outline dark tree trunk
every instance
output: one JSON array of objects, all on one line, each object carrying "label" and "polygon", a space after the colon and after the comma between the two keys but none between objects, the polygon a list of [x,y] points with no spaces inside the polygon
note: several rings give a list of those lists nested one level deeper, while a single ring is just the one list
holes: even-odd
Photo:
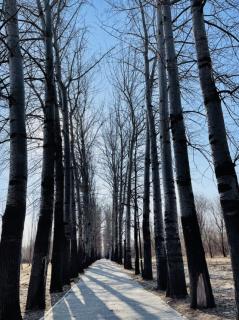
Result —
[{"label": "dark tree trunk", "polygon": [[202,1],[196,0],[191,0],[191,4],[193,23],[193,27],[197,56],[200,82],[207,114],[209,136],[209,140],[211,148],[215,171],[220,198],[230,249],[235,289],[235,294],[237,309],[237,319],[239,319],[239,250],[239,234],[238,230],[239,222],[239,193],[237,176],[235,170],[235,166],[231,158],[228,145],[226,131],[220,97],[215,84],[210,53],[208,43],[205,27],[203,8]]},{"label": "dark tree trunk", "polygon": [[135,275],[137,275],[140,273],[139,258],[139,253],[138,234],[138,204],[137,181],[137,137],[136,140],[135,146],[134,163],[134,176],[135,180],[134,187],[135,191],[134,189],[134,238],[135,256]]},{"label": "dark tree trunk", "polygon": [[62,100],[63,106],[63,127],[64,149],[64,222],[65,244],[64,251],[65,261],[63,271],[63,280],[64,284],[70,284],[71,268],[71,256],[70,254],[71,250],[71,233],[72,229],[71,198],[71,159],[69,131],[69,114],[67,96],[67,90],[63,83],[62,83],[60,78],[59,82],[59,86],[61,93]]},{"label": "dark tree trunk", "polygon": [[77,245],[77,237],[76,218],[76,211],[75,192],[75,182],[73,168],[72,166],[71,175],[71,198],[72,196],[71,205],[72,226],[71,229],[71,278],[77,278],[78,276],[78,264]]},{"label": "dark tree trunk", "polygon": [[71,150],[71,159],[72,163],[71,170],[71,220],[71,272],[71,278],[75,278],[78,277],[78,267],[79,269],[78,260],[77,237],[77,229],[76,208],[77,190],[76,186],[78,182],[77,183],[76,174],[76,163],[74,151],[75,145],[75,143],[73,125],[73,120],[72,109],[69,115],[70,126],[69,130],[69,134],[71,138],[70,144]]},{"label": "dark tree trunk", "polygon": [[55,116],[55,124],[56,146],[55,169],[55,193],[54,216],[54,234],[52,256],[52,268],[51,277],[50,292],[61,292],[63,289],[63,265],[64,261],[63,256],[64,237],[64,227],[63,214],[64,192],[64,171],[63,167],[62,144],[61,129],[60,125],[59,112],[59,106],[57,106]]},{"label": "dark tree trunk", "polygon": [[139,256],[140,262],[141,276],[143,272],[143,261],[142,248],[141,233],[140,226],[139,215],[137,215],[138,232],[139,250]]},{"label": "dark tree trunk", "polygon": [[70,120],[70,124],[71,146],[71,151],[73,170],[73,178],[75,182],[76,202],[77,202],[78,222],[78,236],[77,257],[77,263],[78,267],[77,268],[79,273],[83,273],[84,271],[84,256],[83,235],[83,213],[81,205],[80,183],[80,175],[78,167],[78,164],[76,160],[75,151],[75,140],[73,126],[73,114],[71,109]]},{"label": "dark tree trunk", "polygon": [[165,244],[163,223],[162,210],[161,195],[159,173],[158,153],[157,147],[155,127],[154,118],[152,112],[152,105],[148,109],[149,124],[151,153],[151,164],[152,174],[153,196],[154,220],[154,226],[155,248],[156,257],[157,275],[157,285],[158,289],[162,290],[166,290],[167,284],[167,261],[166,257]]},{"label": "dark tree trunk", "polygon": [[133,155],[134,143],[135,135],[133,131],[132,135],[129,148],[128,167],[127,187],[126,204],[126,213],[125,234],[125,251],[124,268],[129,270],[132,269],[131,245],[131,207],[132,187],[132,183],[131,178],[132,180],[133,162]]},{"label": "dark tree trunk", "polygon": [[40,211],[34,250],[33,261],[27,299],[26,309],[45,309],[45,293],[50,244],[51,238],[53,212],[54,196],[54,167],[55,145],[54,137],[55,107],[55,96],[54,73],[53,51],[52,40],[52,33],[51,8],[48,0],[46,1],[45,8],[45,30],[44,35],[45,39],[46,61],[45,75],[46,85],[46,93],[44,111],[45,118],[44,125],[43,158],[41,188],[41,196]]},{"label": "dark tree trunk", "polygon": [[23,67],[23,63],[19,43],[18,15],[17,14],[18,10],[16,1],[12,0],[5,0],[5,15],[7,40],[7,47],[9,51],[10,92],[10,98],[9,102],[10,112],[10,166],[8,190],[6,208],[2,220],[2,231],[0,247],[0,319],[3,320],[11,319],[18,320],[22,319],[21,315],[19,299],[20,266],[21,262],[21,249],[26,207],[27,173],[27,157],[26,138],[25,115],[25,97]]},{"label": "dark tree trunk", "polygon": [[75,178],[77,182],[76,185],[77,207],[78,215],[78,225],[79,223],[78,232],[78,246],[77,250],[78,258],[78,271],[79,273],[83,273],[84,271],[84,266],[85,256],[84,252],[83,235],[83,213],[81,205],[81,198],[79,186],[80,183],[78,171],[76,168],[75,173],[76,174]]},{"label": "dark tree trunk", "polygon": [[54,34],[54,40],[56,67],[56,76],[62,108],[63,114],[62,121],[63,119],[63,126],[64,156],[63,160],[64,168],[64,202],[63,206],[64,232],[64,248],[63,246],[64,254],[63,277],[63,284],[70,284],[71,266],[71,254],[70,256],[71,248],[71,230],[72,225],[71,216],[71,159],[70,140],[69,109],[67,97],[67,88],[62,79],[62,73],[60,53],[59,42],[58,34]]},{"label": "dark tree trunk", "polygon": [[84,252],[85,254],[84,267],[88,267],[92,262],[92,224],[90,197],[89,178],[89,174],[88,161],[86,151],[85,142],[84,127],[83,129],[82,119],[80,119],[80,139],[81,147],[80,145],[81,155],[81,166],[82,188],[83,211],[84,238]]},{"label": "dark tree trunk", "polygon": [[197,219],[195,204],[191,180],[187,146],[187,140],[185,130],[184,120],[181,102],[181,97],[176,54],[175,50],[172,23],[170,4],[170,0],[165,0],[163,6],[163,23],[166,48],[166,56],[169,84],[170,112],[171,128],[173,140],[176,174],[176,180],[178,189],[180,208],[182,216],[182,224],[187,255],[188,265],[190,280],[191,308],[204,307],[214,307],[215,305],[211,287],[209,275]]},{"label": "dark tree trunk", "polygon": [[115,188],[115,227],[114,225],[115,229],[114,233],[115,235],[115,241],[114,254],[114,258],[116,262],[118,262],[119,254],[118,240],[119,238],[118,224],[119,214],[119,205],[118,200],[119,202],[118,195],[118,174],[116,175]]},{"label": "dark tree trunk", "polygon": [[[121,184],[120,201],[119,220],[119,257],[118,261],[121,265],[123,262],[123,221],[124,209],[126,194],[126,185],[127,177],[127,171],[126,169],[125,177],[123,180],[123,175],[122,173],[121,180]],[[121,169],[122,171],[123,169],[123,164]],[[123,162],[123,158],[121,161]]]},{"label": "dark tree trunk", "polygon": [[148,121],[146,118],[146,139],[145,152],[144,175],[144,186],[143,209],[143,232],[144,262],[144,266],[142,275],[144,280],[149,280],[153,279],[152,268],[152,259],[151,246],[150,223],[150,168],[150,139],[149,132]]},{"label": "dark tree trunk", "polygon": [[150,144],[150,151],[151,163],[152,175],[153,197],[154,223],[155,252],[156,254],[157,278],[157,285],[158,289],[165,290],[167,285],[167,264],[165,247],[164,230],[162,213],[161,192],[160,184],[159,167],[158,154],[157,139],[157,135],[155,127],[155,121],[153,111],[152,100],[153,86],[153,82],[155,70],[155,64],[156,60],[154,60],[151,72],[150,71],[149,46],[149,39],[147,23],[146,24],[144,8],[141,0],[140,1],[140,9],[142,21],[142,25],[144,33],[144,53],[144,68],[145,90],[145,98],[149,128]]},{"label": "dark tree trunk", "polygon": [[159,56],[158,61],[160,97],[160,132],[161,150],[162,170],[162,174],[164,202],[164,209],[166,241],[167,262],[168,268],[168,275],[167,296],[174,298],[181,298],[186,297],[187,293],[183,262],[180,239],[179,237],[178,222],[176,198],[173,173],[173,169],[171,149],[171,143],[168,108],[168,102],[167,81],[166,72],[165,49],[163,33],[162,16],[161,6],[159,4],[157,8],[158,32],[158,52]]}]

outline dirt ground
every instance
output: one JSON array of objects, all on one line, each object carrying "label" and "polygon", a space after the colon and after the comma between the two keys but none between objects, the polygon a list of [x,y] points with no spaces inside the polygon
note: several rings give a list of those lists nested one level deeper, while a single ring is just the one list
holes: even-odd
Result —
[{"label": "dirt ground", "polygon": [[[229,258],[215,258],[213,259],[207,259],[209,268],[209,272],[211,277],[211,281],[216,304],[216,308],[209,309],[195,310],[190,309],[189,304],[189,297],[185,299],[179,300],[175,300],[168,298],[166,298],[164,292],[155,291],[156,281],[145,281],[140,277],[133,275],[136,280],[140,282],[145,288],[149,290],[153,290],[155,294],[157,294],[167,303],[181,314],[191,320],[219,320],[236,319],[236,312],[234,300],[234,294],[232,274],[230,260]],[[187,282],[187,286],[189,286],[189,282],[187,268],[185,263],[186,278]],[[154,266],[154,272],[156,272],[155,265]]]},{"label": "dirt ground", "polygon": [[[51,272],[51,268],[49,265],[48,272],[47,280],[46,299],[46,308],[45,312],[43,311],[25,312],[26,301],[27,297],[28,286],[30,277],[31,266],[27,264],[23,264],[21,270],[21,279],[20,296],[21,308],[24,320],[38,320],[45,315],[43,314],[48,311],[57,301],[63,297],[66,292],[70,289],[70,286],[66,286],[64,287],[64,291],[60,293],[50,294],[49,292],[50,284]],[[75,281],[71,283],[71,285],[78,281],[78,279],[75,279]]]},{"label": "dirt ground", "polygon": [[[195,310],[190,309],[189,304],[189,298],[176,301],[165,297],[164,292],[155,291],[156,281],[144,281],[141,277],[133,275],[133,272],[129,272],[132,276],[144,286],[148,290],[152,291],[157,294],[168,304],[190,320],[221,320],[236,319],[236,313],[234,301],[234,293],[232,275],[230,262],[230,258],[215,258],[213,259],[208,259],[209,273],[210,273],[212,285],[216,303],[216,308],[211,309]],[[24,314],[30,273],[30,266],[26,264],[22,265],[21,280],[21,306],[24,316],[24,320],[39,320],[44,314],[44,312],[37,312],[25,313]],[[49,266],[48,274],[46,296],[46,313],[70,288],[70,286],[64,287],[64,292],[50,295],[49,292],[51,268]],[[185,266],[187,281],[187,285],[189,285],[187,270],[186,264]],[[75,282],[79,280],[76,278]],[[155,265],[154,267],[154,273],[155,271]]]}]

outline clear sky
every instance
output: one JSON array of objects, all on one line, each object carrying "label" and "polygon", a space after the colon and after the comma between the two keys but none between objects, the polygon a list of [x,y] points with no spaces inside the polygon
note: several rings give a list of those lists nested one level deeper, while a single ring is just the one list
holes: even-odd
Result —
[{"label": "clear sky", "polygon": [[[102,21],[109,23],[113,23],[106,20],[109,15],[107,13],[109,9],[109,5],[103,0],[91,0],[92,5],[85,7],[86,17],[86,23],[89,27],[89,45],[93,52],[105,52],[114,46],[117,41],[105,31],[101,26]],[[217,196],[217,190],[215,182],[214,175],[207,162],[200,154],[200,153],[189,150],[190,156],[190,161],[193,184],[195,192],[198,193],[203,194],[209,198],[213,198]],[[99,86],[99,90],[95,100],[96,104],[99,104],[103,101],[106,105],[111,102],[108,100],[111,99],[110,90],[110,84],[107,79],[104,73],[106,67],[107,70],[107,66],[105,63],[104,66],[101,70],[100,74],[96,74],[96,78],[98,79],[97,83]],[[202,130],[206,130],[203,127]],[[206,136],[208,134],[205,132]]]}]

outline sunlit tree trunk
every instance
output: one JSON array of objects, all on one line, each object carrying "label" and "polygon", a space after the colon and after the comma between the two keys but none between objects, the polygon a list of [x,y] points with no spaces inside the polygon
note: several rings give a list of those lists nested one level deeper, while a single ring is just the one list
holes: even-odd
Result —
[{"label": "sunlit tree trunk", "polygon": [[171,146],[171,141],[169,125],[168,102],[167,81],[166,72],[165,49],[163,32],[161,5],[157,5],[157,12],[158,34],[158,57],[160,104],[160,132],[161,150],[162,170],[162,174],[164,202],[164,217],[165,221],[166,243],[167,260],[168,270],[168,275],[167,296],[174,298],[179,298],[184,297],[187,293],[181,247],[179,236],[177,211],[176,198],[173,173]]},{"label": "sunlit tree trunk", "polygon": [[211,287],[209,275],[203,247],[197,218],[193,193],[189,163],[187,145],[187,140],[185,130],[184,120],[181,102],[181,97],[178,73],[177,60],[174,43],[172,23],[170,1],[165,0],[162,6],[163,10],[163,23],[166,48],[166,59],[169,85],[170,117],[172,135],[175,161],[176,179],[179,197],[179,201],[182,219],[182,224],[187,255],[190,280],[191,308],[202,307],[212,307],[215,305]]},{"label": "sunlit tree trunk", "polygon": [[6,0],[4,9],[6,28],[6,39],[9,56],[10,94],[9,106],[10,108],[10,166],[8,190],[6,208],[2,220],[2,231],[0,247],[0,320],[12,319],[17,320],[22,319],[21,314],[19,300],[20,267],[21,259],[21,249],[26,207],[27,173],[27,158],[26,137],[25,114],[25,97],[23,67],[23,61],[19,44],[18,11],[16,0]]},{"label": "sunlit tree trunk", "polygon": [[237,319],[239,319],[239,231],[239,195],[238,182],[235,170],[235,166],[231,158],[228,145],[224,119],[220,97],[215,84],[215,79],[213,75],[212,64],[205,27],[203,10],[204,2],[197,0],[191,0],[191,4],[193,24],[193,29],[195,40],[199,73],[200,82],[207,114],[209,136],[209,140],[211,148],[220,199],[227,232],[231,255],[232,267],[234,279],[237,310]]},{"label": "sunlit tree trunk", "polygon": [[45,28],[44,32],[45,44],[46,59],[45,74],[46,90],[44,112],[45,119],[44,120],[43,158],[41,184],[41,194],[40,211],[34,250],[33,261],[29,286],[26,309],[45,309],[45,293],[47,273],[49,258],[49,253],[51,237],[54,199],[54,167],[55,145],[54,123],[55,121],[55,95],[53,51],[52,38],[52,14],[49,0],[45,2],[44,14]]}]

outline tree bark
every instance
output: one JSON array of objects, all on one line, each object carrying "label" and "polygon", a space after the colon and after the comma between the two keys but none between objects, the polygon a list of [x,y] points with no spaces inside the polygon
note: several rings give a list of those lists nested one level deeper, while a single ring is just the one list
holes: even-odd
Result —
[{"label": "tree bark", "polygon": [[135,149],[134,158],[134,179],[135,177],[134,186],[134,237],[135,257],[135,275],[137,275],[140,273],[139,256],[139,252],[138,233],[139,233],[138,226],[138,204],[137,179],[138,181],[137,173],[138,175],[137,168],[137,132],[136,135]]},{"label": "tree bark", "polygon": [[55,145],[54,123],[55,121],[55,95],[53,51],[52,38],[52,16],[51,7],[49,1],[45,1],[44,15],[45,21],[45,27],[44,34],[45,40],[46,62],[45,72],[46,90],[44,113],[45,118],[44,125],[43,158],[41,188],[41,196],[40,211],[34,250],[33,261],[29,286],[26,307],[28,309],[45,309],[45,294],[47,271],[49,259],[49,253],[51,237],[54,199],[54,167]]},{"label": "tree bark", "polygon": [[171,141],[169,125],[168,102],[167,81],[166,72],[165,49],[163,33],[162,10],[160,5],[157,5],[158,40],[157,38],[158,46],[158,64],[160,101],[160,134],[161,150],[162,170],[162,174],[164,201],[164,212],[165,222],[166,244],[167,260],[168,270],[168,275],[167,296],[174,298],[184,298],[187,294],[186,285],[180,240],[179,236],[177,211],[176,196],[174,182],[171,148]]},{"label": "tree bark", "polygon": [[178,73],[177,61],[174,43],[170,4],[170,0],[165,0],[162,6],[163,10],[163,20],[164,34],[166,46],[166,57],[169,87],[170,113],[170,118],[174,152],[176,173],[176,179],[179,197],[179,201],[182,218],[182,224],[187,255],[190,280],[191,308],[204,307],[214,307],[215,305],[211,287],[209,275],[203,247],[197,218],[191,179],[187,147],[187,141],[181,102],[181,97]]},{"label": "tree bark", "polygon": [[65,239],[64,238],[64,227],[63,214],[64,192],[64,170],[63,165],[62,142],[61,131],[59,115],[59,106],[56,106],[55,119],[56,150],[55,157],[55,193],[54,216],[54,236],[53,240],[52,261],[52,266],[51,279],[50,292],[62,292],[63,288],[63,266],[64,262],[63,257],[63,249]]},{"label": "tree bark", "polygon": [[83,202],[83,219],[84,229],[84,242],[85,256],[84,267],[88,267],[92,262],[92,221],[91,212],[90,199],[89,176],[88,160],[87,158],[85,142],[84,128],[83,127],[82,119],[80,119],[80,128],[81,160],[81,168],[82,186],[82,190],[83,196],[82,194]]},{"label": "tree bark", "polygon": [[23,63],[19,42],[18,16],[17,14],[18,10],[16,0],[6,0],[4,10],[6,26],[7,45],[9,56],[10,90],[10,98],[9,102],[10,112],[10,166],[8,190],[6,208],[2,220],[2,231],[0,247],[0,320],[12,319],[17,320],[22,319],[21,314],[19,300],[19,289],[22,239],[26,209],[27,173],[27,156],[26,137],[25,114],[25,91],[24,86]]},{"label": "tree bark", "polygon": [[71,205],[71,217],[72,215],[71,224],[72,222],[71,229],[71,266],[71,278],[77,278],[78,276],[78,264],[77,245],[77,237],[76,218],[76,210],[75,191],[75,184],[76,184],[74,176],[74,169],[72,165],[71,172],[71,198],[72,196]]},{"label": "tree bark", "polygon": [[239,319],[239,257],[238,253],[239,243],[239,234],[238,230],[239,222],[239,195],[238,182],[235,170],[235,166],[231,158],[228,145],[224,120],[220,97],[215,84],[215,79],[213,75],[212,63],[209,48],[205,27],[202,1],[196,0],[191,0],[191,4],[193,24],[193,29],[195,41],[199,73],[200,82],[207,114],[209,137],[212,155],[220,198],[230,249],[235,289],[235,294],[237,309],[237,319]]},{"label": "tree bark", "polygon": [[150,223],[150,168],[150,139],[149,132],[148,121],[146,118],[146,138],[145,151],[144,174],[144,185],[143,208],[143,236],[144,268],[142,274],[143,279],[147,280],[151,280],[153,279],[152,268],[152,259],[151,246]]},{"label": "tree bark", "polygon": [[127,188],[126,201],[126,214],[125,235],[125,254],[124,265],[125,269],[132,269],[131,245],[131,207],[132,187],[132,183],[131,178],[132,180],[133,162],[133,156],[134,144],[135,134],[133,131],[131,138],[129,149],[128,164]]},{"label": "tree bark", "polygon": [[126,169],[125,177],[123,177],[123,158],[122,156],[121,161],[122,162],[121,166],[120,193],[120,199],[119,218],[119,222],[118,220],[119,226],[119,256],[118,263],[122,264],[123,260],[123,220],[125,201],[126,195],[127,177],[127,173],[128,169]]},{"label": "tree bark", "polygon": [[56,77],[59,90],[60,99],[62,107],[63,119],[63,139],[64,143],[63,146],[64,156],[63,160],[64,168],[64,202],[63,206],[64,232],[64,246],[63,248],[65,260],[63,267],[63,284],[70,284],[70,277],[71,269],[70,271],[71,259],[70,253],[71,243],[71,229],[72,225],[71,216],[71,162],[70,137],[69,114],[69,108],[67,98],[67,88],[62,79],[62,72],[60,55],[59,50],[59,40],[57,34],[54,34],[54,42],[56,65]]},{"label": "tree bark", "polygon": [[161,192],[160,187],[159,166],[158,157],[157,136],[155,126],[155,122],[153,113],[152,98],[153,87],[154,69],[155,64],[153,62],[152,70],[150,73],[149,48],[149,40],[147,26],[146,22],[145,17],[144,9],[141,1],[139,1],[144,35],[144,67],[145,89],[145,97],[149,127],[150,145],[151,168],[152,172],[153,199],[154,221],[154,229],[155,247],[156,255],[157,277],[157,285],[158,289],[165,290],[167,285],[167,264],[165,247],[164,230],[162,213]]}]

